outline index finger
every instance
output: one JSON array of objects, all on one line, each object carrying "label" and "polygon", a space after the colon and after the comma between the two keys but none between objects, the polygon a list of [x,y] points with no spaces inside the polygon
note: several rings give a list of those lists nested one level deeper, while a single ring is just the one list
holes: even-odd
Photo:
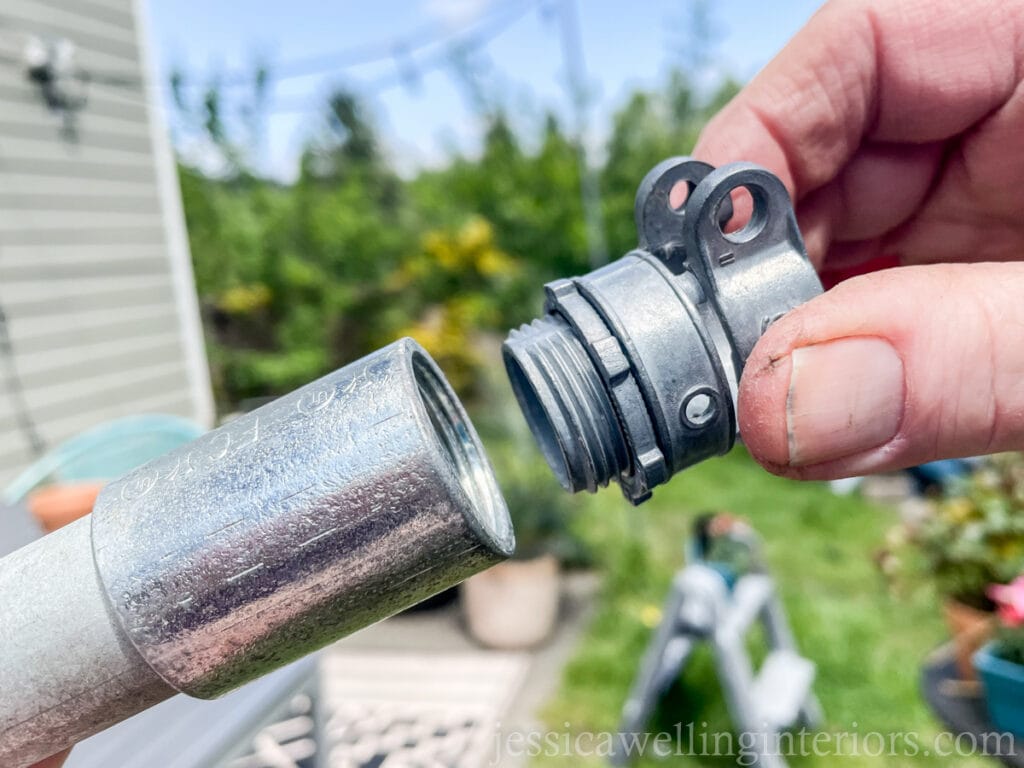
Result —
[{"label": "index finger", "polygon": [[866,142],[923,144],[944,140],[964,132],[1011,96],[1024,70],[1024,2],[1020,0],[834,0],[823,7],[772,62],[705,127],[693,155],[714,165],[737,160],[755,161],[778,174],[796,201],[832,180]]}]

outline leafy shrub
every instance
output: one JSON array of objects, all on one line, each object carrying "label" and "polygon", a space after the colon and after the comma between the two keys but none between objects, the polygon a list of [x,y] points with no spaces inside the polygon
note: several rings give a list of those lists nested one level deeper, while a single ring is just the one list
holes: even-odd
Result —
[{"label": "leafy shrub", "polygon": [[1007,583],[1024,571],[1024,454],[1004,454],[994,457],[945,498],[936,502],[934,512],[911,537],[924,554],[927,568],[942,593],[975,607],[987,609],[993,607],[986,591],[991,583]]}]

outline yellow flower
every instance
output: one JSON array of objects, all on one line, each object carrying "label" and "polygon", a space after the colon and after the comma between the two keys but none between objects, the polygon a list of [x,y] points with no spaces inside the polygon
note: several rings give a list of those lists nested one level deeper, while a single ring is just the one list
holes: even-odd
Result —
[{"label": "yellow flower", "polygon": [[1001,560],[1008,561],[1020,561],[1024,552],[1024,543],[1016,538],[1007,538],[994,543],[994,549]]},{"label": "yellow flower", "polygon": [[477,269],[483,275],[488,277],[509,275],[515,272],[516,263],[503,252],[494,248],[491,248],[481,253],[477,261]]},{"label": "yellow flower", "polygon": [[952,522],[959,523],[963,523],[975,516],[976,511],[975,507],[969,499],[962,497],[947,500],[943,505],[943,515]]},{"label": "yellow flower", "polygon": [[463,225],[458,233],[457,244],[459,249],[464,252],[471,252],[486,249],[492,247],[493,239],[493,229],[487,220],[479,216],[474,216]]},{"label": "yellow flower", "polygon": [[485,219],[477,216],[469,219],[455,234],[438,230],[427,233],[422,239],[423,263],[429,271],[438,267],[446,271],[466,274],[473,273],[486,277],[506,275],[514,272],[517,265],[510,257],[495,246],[493,226]]},{"label": "yellow flower", "polygon": [[266,285],[259,283],[237,286],[228,289],[222,293],[217,303],[218,308],[229,314],[245,314],[267,306],[272,298],[271,290]]},{"label": "yellow flower", "polygon": [[660,607],[654,604],[646,604],[641,608],[640,615],[640,619],[646,628],[654,628],[660,623],[662,616],[662,612]]}]

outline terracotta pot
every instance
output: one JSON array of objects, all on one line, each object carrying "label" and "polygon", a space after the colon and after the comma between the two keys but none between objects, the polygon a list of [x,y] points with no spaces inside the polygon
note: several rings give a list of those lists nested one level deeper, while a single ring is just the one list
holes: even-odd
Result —
[{"label": "terracotta pot", "polygon": [[30,511],[46,532],[52,532],[90,513],[98,495],[105,483],[97,481],[89,481],[46,486],[38,489],[29,494],[27,502]]},{"label": "terracotta pot", "polygon": [[553,630],[558,614],[560,591],[559,561],[552,555],[544,555],[531,560],[504,562],[470,578],[462,586],[462,603],[470,635],[482,645],[500,649],[523,649],[537,645],[549,637]]},{"label": "terracotta pot", "polygon": [[975,653],[991,638],[994,628],[994,614],[968,605],[954,598],[946,598],[943,603],[943,612],[953,643],[957,672],[963,680],[976,680],[977,676],[972,660]]}]

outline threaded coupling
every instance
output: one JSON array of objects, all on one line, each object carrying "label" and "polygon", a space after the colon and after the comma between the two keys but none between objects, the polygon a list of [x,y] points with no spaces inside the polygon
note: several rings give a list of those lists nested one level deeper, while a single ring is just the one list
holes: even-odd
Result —
[{"label": "threaded coupling", "polygon": [[[784,313],[821,292],[821,285],[807,256],[787,191],[775,175],[752,164],[738,163],[718,168],[686,158],[672,158],[656,166],[639,186],[635,208],[640,246],[619,260],[586,275],[547,284],[544,316],[510,333],[502,353],[515,396],[552,471],[568,491],[594,491],[616,479],[632,504],[649,499],[653,488],[694,463],[731,449],[737,436],[736,395],[743,366],[759,336]],[[749,223],[734,233],[725,227],[732,215],[731,191],[742,187],[749,190],[754,207]],[[690,193],[684,206],[675,210],[668,201],[672,188],[685,183]]]}]

